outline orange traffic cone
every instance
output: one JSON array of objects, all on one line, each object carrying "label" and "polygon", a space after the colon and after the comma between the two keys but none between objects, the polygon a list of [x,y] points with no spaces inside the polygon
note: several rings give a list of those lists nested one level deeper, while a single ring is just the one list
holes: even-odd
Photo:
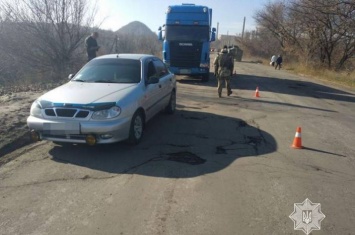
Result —
[{"label": "orange traffic cone", "polygon": [[254,97],[260,97],[259,92],[259,88],[257,86],[256,89]]},{"label": "orange traffic cone", "polygon": [[304,147],[302,146],[301,133],[301,127],[297,127],[296,133],[293,141],[292,148],[300,149]]}]

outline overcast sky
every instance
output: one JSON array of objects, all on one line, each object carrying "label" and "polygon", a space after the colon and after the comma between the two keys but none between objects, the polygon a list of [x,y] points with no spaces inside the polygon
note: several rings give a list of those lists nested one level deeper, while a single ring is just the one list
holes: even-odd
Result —
[{"label": "overcast sky", "polygon": [[217,28],[217,22],[219,22],[219,34],[226,34],[233,35],[242,33],[243,19],[246,16],[246,30],[251,30],[255,29],[255,23],[252,17],[255,13],[255,11],[260,10],[269,0],[187,0],[182,1],[174,0],[97,0],[98,9],[97,18],[97,22],[104,20],[100,28],[114,30],[115,31],[133,21],[140,21],[149,27],[153,32],[157,32],[158,27],[164,24],[166,8],[170,5],[179,5],[183,3],[193,3],[197,5],[204,5],[213,9],[212,26]]}]

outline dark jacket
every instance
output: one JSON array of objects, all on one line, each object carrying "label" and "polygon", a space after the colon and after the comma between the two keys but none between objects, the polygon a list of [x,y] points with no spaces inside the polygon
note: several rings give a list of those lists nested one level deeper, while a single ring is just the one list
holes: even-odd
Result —
[{"label": "dark jacket", "polygon": [[88,57],[89,60],[95,58],[96,56],[96,51],[98,51],[98,45],[96,39],[95,39],[91,36],[90,36],[85,39],[85,43]]},{"label": "dark jacket", "polygon": [[282,62],[282,56],[279,56],[276,61],[277,64],[281,64]]}]

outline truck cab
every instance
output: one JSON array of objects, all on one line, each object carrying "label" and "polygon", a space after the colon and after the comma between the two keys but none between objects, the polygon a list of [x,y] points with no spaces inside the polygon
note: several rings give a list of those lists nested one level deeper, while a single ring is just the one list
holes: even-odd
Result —
[{"label": "truck cab", "polygon": [[177,75],[201,76],[203,81],[209,81],[210,59],[210,42],[215,40],[215,28],[211,28],[212,20],[212,9],[205,6],[201,6],[193,4],[183,4],[179,5],[169,6],[166,13],[166,20],[164,26],[159,28],[159,39],[163,41],[163,60],[171,72]]}]

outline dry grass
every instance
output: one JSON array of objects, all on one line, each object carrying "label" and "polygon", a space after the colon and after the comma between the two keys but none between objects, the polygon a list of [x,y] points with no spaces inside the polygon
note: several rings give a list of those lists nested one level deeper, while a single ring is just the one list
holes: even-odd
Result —
[{"label": "dry grass", "polygon": [[353,72],[337,72],[323,68],[324,69],[317,69],[294,63],[295,64],[290,64],[284,65],[284,69],[290,72],[301,75],[309,76],[316,79],[333,83],[351,88],[355,88],[355,73]]},{"label": "dry grass", "polygon": [[[283,69],[288,71],[288,72],[304,76],[306,76],[319,80],[330,82],[334,84],[344,86],[350,88],[355,88],[355,71],[351,72],[336,72],[331,70],[325,69],[317,69],[309,67],[295,63],[283,63]],[[269,65],[270,61],[267,59],[263,59],[259,58],[256,60],[265,65]]]}]

